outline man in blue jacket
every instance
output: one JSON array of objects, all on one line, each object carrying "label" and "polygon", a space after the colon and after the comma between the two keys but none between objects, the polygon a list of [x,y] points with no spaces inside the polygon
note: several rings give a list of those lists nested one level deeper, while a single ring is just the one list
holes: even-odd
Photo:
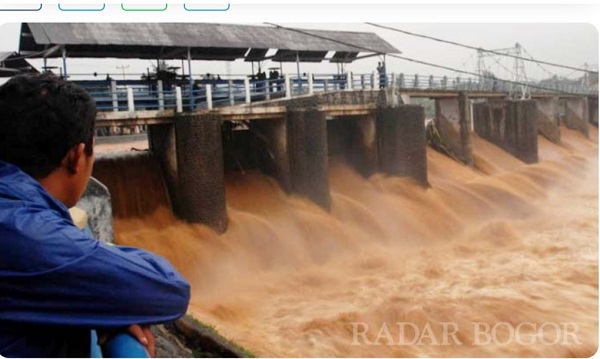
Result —
[{"label": "man in blue jacket", "polygon": [[91,174],[94,160],[94,125],[96,110],[94,100],[82,88],[52,76],[16,76],[0,87],[0,355],[7,357],[90,357],[90,330],[96,330],[101,337],[128,330],[152,351],[153,341],[148,325],[175,320],[186,313],[190,289],[185,279],[162,257],[134,248],[106,245],[75,226],[67,209],[75,205],[83,193]]}]

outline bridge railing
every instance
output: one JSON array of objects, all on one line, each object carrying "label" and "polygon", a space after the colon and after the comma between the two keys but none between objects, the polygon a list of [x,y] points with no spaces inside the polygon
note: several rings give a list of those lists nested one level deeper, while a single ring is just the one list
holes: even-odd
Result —
[{"label": "bridge railing", "polygon": [[[140,81],[83,81],[77,82],[86,89],[96,101],[98,111],[129,111],[174,109],[178,112],[199,109],[210,109],[218,107],[253,103],[281,98],[289,98],[323,92],[354,90],[378,90],[382,88],[393,87],[403,90],[466,91],[511,93],[520,90],[521,85],[493,78],[472,78],[396,73],[379,74],[374,72],[370,73],[355,73],[349,72],[340,74],[316,74],[288,75],[274,79],[256,80],[248,78],[233,78],[225,80],[202,80],[194,82],[192,86],[188,83],[171,83]],[[529,89],[532,93],[541,92],[551,92],[581,95],[599,94],[597,90],[574,85],[545,84],[542,86],[530,84]]]}]

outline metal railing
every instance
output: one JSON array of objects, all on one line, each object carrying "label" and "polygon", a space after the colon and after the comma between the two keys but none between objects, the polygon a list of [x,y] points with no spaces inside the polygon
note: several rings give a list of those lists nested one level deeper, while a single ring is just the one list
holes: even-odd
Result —
[{"label": "metal railing", "polygon": [[[174,109],[178,112],[254,103],[282,98],[289,98],[323,92],[355,90],[376,90],[392,87],[404,90],[459,91],[512,93],[524,90],[523,85],[492,78],[470,78],[396,73],[380,74],[376,73],[358,74],[348,73],[341,74],[322,74],[286,75],[277,79],[253,80],[246,78],[232,78],[224,80],[206,80],[196,81],[191,88],[189,83],[176,83],[166,84],[161,81],[154,82],[142,81],[77,81],[96,99],[98,111],[133,111]],[[597,95],[599,90],[580,86],[561,86],[557,84],[526,84],[530,93],[550,93],[580,95]]]}]

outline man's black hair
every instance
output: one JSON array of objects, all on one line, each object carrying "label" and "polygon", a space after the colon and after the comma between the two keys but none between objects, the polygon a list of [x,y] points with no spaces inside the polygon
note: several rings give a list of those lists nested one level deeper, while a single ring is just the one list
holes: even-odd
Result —
[{"label": "man's black hair", "polygon": [[76,84],[65,81],[51,74],[16,76],[0,87],[0,160],[13,164],[36,179],[44,178],[57,168],[69,150],[80,143],[85,143],[85,152],[89,157],[93,152],[94,125],[96,114],[96,103],[87,92]]}]

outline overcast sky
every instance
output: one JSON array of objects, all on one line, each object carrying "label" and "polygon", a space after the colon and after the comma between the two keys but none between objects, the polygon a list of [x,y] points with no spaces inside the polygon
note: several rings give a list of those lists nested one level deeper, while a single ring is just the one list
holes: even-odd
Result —
[{"label": "overcast sky", "polygon": [[[421,34],[440,38],[488,49],[513,48],[518,41],[529,55],[537,59],[577,67],[583,67],[585,63],[598,66],[598,32],[592,24],[579,23],[483,24],[400,23],[386,25]],[[475,51],[378,28],[362,23],[303,23],[301,24],[281,24],[286,26],[316,29],[374,32],[402,52],[402,56],[472,72],[476,72],[477,56]],[[72,59],[67,61],[69,73],[90,73],[97,72],[102,78],[108,73],[117,78],[122,78],[121,70],[116,67],[121,65],[130,66],[124,70],[131,74],[128,78],[138,78],[147,68],[151,68],[155,61],[107,60],[88,60]],[[193,61],[193,74],[203,74],[209,72],[213,74],[248,74],[251,70],[251,64],[239,60],[232,63],[199,61]],[[398,59],[387,57],[387,72],[428,75],[428,74],[457,76],[454,73]],[[579,73],[569,70],[545,65],[541,66],[531,63],[525,63],[528,78],[533,79],[548,78],[551,74],[566,75],[572,78],[579,77]],[[0,51],[17,51],[20,24],[5,24],[0,26]],[[514,65],[514,58],[485,58],[485,65],[499,77],[509,79]],[[378,57],[357,61],[345,68],[356,73],[369,73],[376,69]],[[337,71],[335,64],[322,63],[320,64],[301,64],[301,72],[326,73],[333,73]],[[296,73],[296,64],[284,63],[284,72]],[[49,65],[62,66],[61,59],[50,59]],[[262,64],[264,70],[278,65],[268,61]],[[181,66],[181,61],[168,61],[172,66]],[[41,60],[30,60],[37,67],[41,67]],[[187,63],[185,69],[187,74]]]}]

